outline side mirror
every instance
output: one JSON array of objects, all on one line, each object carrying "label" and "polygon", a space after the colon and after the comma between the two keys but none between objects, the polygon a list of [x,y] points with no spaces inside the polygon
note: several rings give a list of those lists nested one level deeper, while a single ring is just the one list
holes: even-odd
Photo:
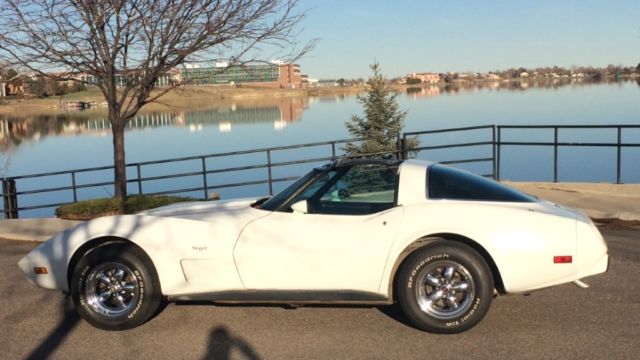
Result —
[{"label": "side mirror", "polygon": [[308,207],[307,200],[302,200],[295,203],[291,206],[291,209],[295,212],[303,213],[304,214],[308,213]]}]

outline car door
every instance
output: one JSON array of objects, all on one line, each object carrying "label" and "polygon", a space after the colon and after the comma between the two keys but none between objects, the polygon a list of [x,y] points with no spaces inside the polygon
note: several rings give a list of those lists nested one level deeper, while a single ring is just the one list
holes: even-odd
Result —
[{"label": "car door", "polygon": [[247,289],[264,290],[340,290],[377,292],[390,248],[402,219],[403,208],[396,205],[397,181],[397,167],[363,165],[351,167],[348,171],[331,174],[320,184],[314,184],[300,199],[308,204],[307,212],[274,212],[268,216],[254,221],[247,225],[239,237],[234,252],[237,267],[243,283]]}]

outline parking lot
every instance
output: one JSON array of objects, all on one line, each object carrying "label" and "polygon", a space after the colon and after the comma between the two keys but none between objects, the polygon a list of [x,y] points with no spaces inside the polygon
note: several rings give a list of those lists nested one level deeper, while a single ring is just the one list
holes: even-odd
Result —
[{"label": "parking lot", "polygon": [[106,332],[91,327],[76,316],[70,301],[60,293],[37,288],[29,284],[20,272],[15,263],[37,243],[0,240],[0,357],[9,359],[32,358],[125,358],[134,359],[157,358],[214,359],[384,359],[443,358],[486,359],[491,358],[636,359],[640,357],[640,227],[625,227],[611,225],[601,228],[609,246],[611,259],[609,272],[584,280],[591,288],[582,289],[570,284],[538,291],[526,296],[516,295],[496,298],[485,319],[474,329],[459,335],[436,335],[422,332],[410,327],[394,307],[336,307],[316,306],[293,308],[274,306],[238,306],[202,304],[169,304],[158,316],[139,328],[122,332]]}]

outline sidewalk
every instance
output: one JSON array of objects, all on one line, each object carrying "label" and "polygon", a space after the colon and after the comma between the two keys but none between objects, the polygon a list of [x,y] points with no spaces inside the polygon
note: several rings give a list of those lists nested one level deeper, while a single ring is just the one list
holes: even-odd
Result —
[{"label": "sidewalk", "polygon": [[[618,219],[628,221],[640,221],[640,184],[624,184],[620,185],[604,183],[556,183],[504,182],[506,184],[538,197],[567,206],[580,209],[592,218],[603,219]],[[36,241],[43,241],[63,230],[79,222],[52,218],[36,219],[0,220],[0,238],[17,240]]]},{"label": "sidewalk", "polygon": [[537,197],[570,207],[580,209],[592,218],[601,219],[618,219],[628,221],[640,221],[640,184],[581,183],[559,183],[505,182],[504,183]]}]

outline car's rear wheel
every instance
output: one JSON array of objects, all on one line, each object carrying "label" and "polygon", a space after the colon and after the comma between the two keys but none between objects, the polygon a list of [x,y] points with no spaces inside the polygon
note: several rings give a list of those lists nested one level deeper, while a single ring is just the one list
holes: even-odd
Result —
[{"label": "car's rear wheel", "polygon": [[161,304],[162,300],[159,283],[154,268],[147,256],[139,248],[122,244],[112,244],[93,249],[87,253],[78,261],[71,278],[70,291],[77,310],[81,317],[94,326],[106,330],[123,330],[135,327],[143,323],[152,317]]},{"label": "car's rear wheel", "polygon": [[398,301],[403,311],[414,325],[423,330],[438,333],[457,333],[465,331],[476,325],[486,314],[491,304],[493,292],[493,278],[489,267],[486,262],[476,251],[464,244],[450,241],[437,240],[411,254],[405,261],[400,269],[397,286]]}]

